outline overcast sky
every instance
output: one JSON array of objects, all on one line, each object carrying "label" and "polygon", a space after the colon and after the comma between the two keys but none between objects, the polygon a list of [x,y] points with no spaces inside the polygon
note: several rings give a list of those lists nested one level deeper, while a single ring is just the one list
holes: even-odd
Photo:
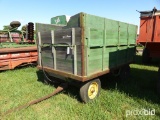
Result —
[{"label": "overcast sky", "polygon": [[0,29],[3,29],[3,26],[6,25],[10,24],[10,22],[16,20],[20,21],[23,26],[29,22],[31,22],[50,23],[50,19],[55,16],[62,15],[67,15],[71,16],[80,12],[83,12],[99,16],[124,22],[131,23],[137,25],[139,25],[139,18],[140,14],[135,10],[141,11],[150,10],[152,10],[154,6],[158,9],[160,10],[160,0],[0,0]]}]

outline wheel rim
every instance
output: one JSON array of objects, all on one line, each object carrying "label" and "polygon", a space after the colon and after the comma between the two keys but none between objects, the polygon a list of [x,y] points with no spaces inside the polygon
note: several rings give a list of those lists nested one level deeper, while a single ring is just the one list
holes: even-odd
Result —
[{"label": "wheel rim", "polygon": [[98,92],[98,83],[94,82],[90,84],[88,91],[88,97],[91,99],[93,99],[97,96]]}]

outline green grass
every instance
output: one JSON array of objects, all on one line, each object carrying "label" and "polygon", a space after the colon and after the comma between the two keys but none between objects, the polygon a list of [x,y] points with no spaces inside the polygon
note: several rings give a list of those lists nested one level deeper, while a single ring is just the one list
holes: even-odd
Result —
[{"label": "green grass", "polygon": [[[149,120],[151,119],[156,120],[160,119],[160,109],[159,102],[160,100],[157,94],[155,89],[157,78],[157,73],[158,67],[155,66],[155,64],[148,66],[139,64],[141,63],[138,60],[140,60],[139,56],[137,56],[137,62],[135,64],[131,64],[131,75],[128,80],[122,81],[117,81],[117,79],[110,75],[103,76],[101,77],[102,87],[101,92],[99,97],[92,102],[85,104],[80,102],[79,93],[78,88],[71,86],[65,91],[62,92],[51,98],[34,105],[22,110],[18,111],[12,113],[2,117],[1,119],[8,120],[109,120],[113,119],[116,120],[127,119],[131,120],[136,119],[145,120]],[[33,67],[25,67],[20,69],[19,69],[0,72],[0,116],[9,109],[22,105],[32,100],[39,98],[48,94],[52,92],[56,88],[52,85],[46,85],[42,82],[43,76],[42,72],[38,72],[37,68]],[[134,116],[134,115],[126,117],[126,111],[129,110],[133,111],[137,109],[139,110],[146,109],[155,109],[156,114],[153,116]]]},{"label": "green grass", "polygon": [[136,49],[144,49],[144,46],[137,46]]}]

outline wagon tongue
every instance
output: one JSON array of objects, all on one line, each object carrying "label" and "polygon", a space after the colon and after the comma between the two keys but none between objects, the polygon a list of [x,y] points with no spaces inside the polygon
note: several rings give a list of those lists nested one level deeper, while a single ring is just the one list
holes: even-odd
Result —
[{"label": "wagon tongue", "polygon": [[67,83],[63,83],[59,85],[56,90],[52,91],[54,92],[48,95],[43,97],[36,100],[30,101],[27,105],[26,103],[27,106],[25,107],[29,107],[31,105],[38,103],[51,97],[55,95],[68,87],[68,84]]},{"label": "wagon tongue", "polygon": [[38,99],[34,100],[31,101],[23,105],[17,107],[9,110],[5,112],[2,116],[4,116],[13,112],[18,111],[22,109],[26,108],[34,104],[36,104],[51,97],[62,91],[68,87],[68,83],[61,83],[57,88],[57,89],[53,91],[54,92],[50,94]]}]

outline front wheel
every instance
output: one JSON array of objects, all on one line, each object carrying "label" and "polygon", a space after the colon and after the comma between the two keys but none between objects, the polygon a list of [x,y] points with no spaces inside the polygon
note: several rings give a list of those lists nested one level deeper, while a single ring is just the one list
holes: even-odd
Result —
[{"label": "front wheel", "polygon": [[87,102],[91,101],[97,97],[99,96],[101,88],[101,83],[99,79],[97,79],[99,78],[95,79],[83,84],[80,89],[80,96],[83,102],[87,103]]}]

